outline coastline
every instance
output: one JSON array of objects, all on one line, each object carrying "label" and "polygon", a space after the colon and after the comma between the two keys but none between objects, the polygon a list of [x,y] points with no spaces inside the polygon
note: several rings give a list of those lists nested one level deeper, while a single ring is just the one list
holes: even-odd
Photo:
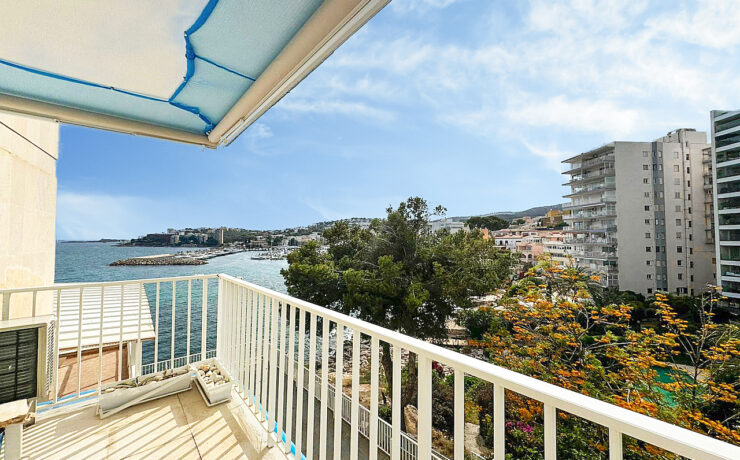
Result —
[{"label": "coastline", "polygon": [[140,256],[136,257],[117,260],[109,264],[111,266],[130,266],[153,265],[204,265],[208,263],[208,260],[218,257],[240,253],[246,251],[244,249],[228,248],[211,248],[198,251],[179,252],[174,254],[164,254]]}]

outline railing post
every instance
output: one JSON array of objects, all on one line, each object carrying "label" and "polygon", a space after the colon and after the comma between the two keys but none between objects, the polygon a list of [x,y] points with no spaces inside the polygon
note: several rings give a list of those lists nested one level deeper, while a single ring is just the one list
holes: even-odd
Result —
[{"label": "railing post", "polygon": [[361,331],[355,328],[351,330],[353,334],[352,361],[352,391],[351,418],[350,449],[350,460],[358,460],[359,434],[360,427],[359,420],[359,398],[360,376],[360,347]]},{"label": "railing post", "polygon": [[9,320],[10,318],[10,301],[12,294],[8,292],[2,295],[2,320]]},{"label": "railing post", "polygon": [[[207,346],[207,314],[208,292],[208,278],[203,277],[201,281],[202,281],[201,302],[201,361],[206,360]],[[159,283],[157,283],[157,300],[158,298]]]},{"label": "railing post", "polygon": [[377,460],[378,446],[377,447],[378,435],[378,412],[379,372],[379,339],[373,336],[371,339],[371,364],[370,375],[371,379],[370,386],[370,397],[369,440],[369,456],[370,460]]},{"label": "railing post", "polygon": [[[271,298],[271,325],[270,346],[269,350],[270,354],[269,373],[269,407],[268,422],[269,436],[273,436],[273,434],[276,430],[277,426],[277,389],[278,385],[276,381],[278,373],[278,353],[277,349],[278,343],[278,300],[275,298]],[[280,435],[276,437],[280,440]]]},{"label": "railing post", "polygon": [[609,427],[609,460],[623,460],[623,447],[622,434],[619,430]]},{"label": "railing post", "polygon": [[217,295],[217,316],[216,320],[217,326],[217,335],[216,356],[220,359],[222,358],[223,350],[223,308],[222,304],[223,300],[223,287],[224,281],[220,274],[218,278]]},{"label": "railing post", "polygon": [[341,459],[343,416],[343,388],[344,366],[343,362],[344,354],[344,326],[337,322],[336,329],[335,360],[335,374],[334,431],[334,452],[333,459]]},{"label": "railing post", "polygon": [[426,356],[418,355],[418,424],[417,428],[418,438],[418,459],[427,459],[431,458],[432,432],[432,360]]},{"label": "railing post", "polygon": [[321,375],[320,408],[320,431],[321,435],[320,439],[319,456],[320,460],[326,458],[328,439],[327,417],[328,398],[329,350],[329,346],[330,336],[329,338],[330,323],[328,319],[322,317],[322,332],[321,355]]},{"label": "railing post", "polygon": [[455,368],[454,375],[454,412],[453,416],[454,430],[454,460],[464,460],[464,441],[465,417],[464,408],[465,404],[464,397],[464,372]]},{"label": "railing post", "polygon": [[392,412],[392,435],[391,460],[400,460],[401,456],[401,413],[403,409],[401,401],[401,347],[397,344],[393,344],[392,359],[393,370],[392,371]]},{"label": "railing post", "polygon": [[301,458],[303,436],[303,411],[304,389],[305,361],[305,310],[301,309],[298,314],[299,316],[299,329],[297,341],[298,347],[298,362],[296,367],[297,377],[297,387],[296,392],[297,396],[295,425],[296,425],[295,443],[296,449],[295,457],[299,459]]},{"label": "railing post", "polygon": [[309,351],[308,355],[309,363],[308,391],[307,422],[307,446],[305,454],[308,460],[314,458],[314,429],[309,428],[314,426],[315,416],[315,399],[316,377],[316,344],[317,322],[315,313],[309,313]]},{"label": "railing post", "polygon": [[494,459],[497,460],[505,460],[505,389],[501,384],[497,383],[494,386]]},{"label": "railing post", "polygon": [[557,455],[557,445],[556,428],[557,422],[556,413],[556,409],[552,404],[544,403],[544,456],[545,460],[555,460]]}]

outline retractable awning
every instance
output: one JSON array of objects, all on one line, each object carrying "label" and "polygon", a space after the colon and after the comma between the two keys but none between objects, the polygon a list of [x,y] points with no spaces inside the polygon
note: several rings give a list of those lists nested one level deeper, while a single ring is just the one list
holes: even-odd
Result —
[{"label": "retractable awning", "polygon": [[156,0],[128,0],[124,2],[104,2],[93,0],[28,0],[21,2],[4,0],[0,18],[0,110],[54,119],[63,122],[214,147],[229,143],[304,78],[390,0]]}]

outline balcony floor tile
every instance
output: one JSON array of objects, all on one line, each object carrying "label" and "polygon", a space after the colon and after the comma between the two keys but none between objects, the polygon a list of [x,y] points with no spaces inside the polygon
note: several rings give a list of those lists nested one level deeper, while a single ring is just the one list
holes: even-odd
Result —
[{"label": "balcony floor tile", "polygon": [[266,444],[266,434],[253,414],[243,409],[243,402],[235,394],[232,402],[211,407],[206,406],[194,383],[192,389],[186,392],[137,405],[103,420],[96,415],[94,406],[77,411],[43,419],[24,431],[24,459],[69,459],[84,458],[107,459],[142,459],[147,458],[202,459],[238,458],[261,459],[286,459],[278,447],[268,448]]}]

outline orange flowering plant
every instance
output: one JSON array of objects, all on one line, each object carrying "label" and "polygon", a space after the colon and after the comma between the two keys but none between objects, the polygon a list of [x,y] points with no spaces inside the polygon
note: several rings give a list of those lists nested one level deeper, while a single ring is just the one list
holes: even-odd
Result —
[{"label": "orange flowering plant", "polygon": [[[717,324],[713,314],[721,295],[715,287],[704,293],[693,319],[681,318],[670,306],[665,295],[656,295],[654,304],[661,324],[648,327],[631,326],[632,307],[618,304],[597,306],[590,293],[596,280],[577,267],[558,266],[545,259],[529,270],[524,278],[512,284],[496,313],[498,328],[486,335],[489,359],[499,365],[575,391],[733,443],[740,444],[740,403],[737,398],[740,387],[740,328],[735,324]],[[605,430],[579,418],[561,413],[558,428],[559,454],[569,458],[592,458],[603,456],[607,440]],[[541,405],[507,396],[507,420],[527,422],[541,419]],[[656,448],[627,438],[625,455],[629,458],[676,458]]]}]

